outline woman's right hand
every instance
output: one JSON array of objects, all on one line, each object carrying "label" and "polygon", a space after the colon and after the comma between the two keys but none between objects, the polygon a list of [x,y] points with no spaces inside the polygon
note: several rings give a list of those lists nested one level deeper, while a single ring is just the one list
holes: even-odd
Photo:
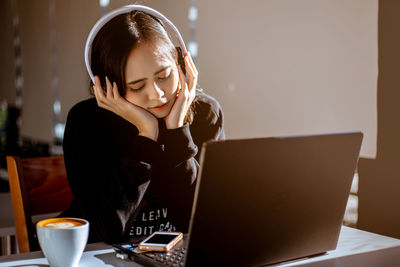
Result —
[{"label": "woman's right hand", "polygon": [[106,76],[106,94],[103,90],[98,76],[95,76],[95,83],[93,87],[94,92],[97,102],[98,106],[114,113],[135,125],[138,129],[139,135],[144,136],[153,140],[157,142],[159,131],[157,118],[149,112],[140,107],[133,104],[128,101],[124,98],[120,96],[116,83],[112,84]]}]

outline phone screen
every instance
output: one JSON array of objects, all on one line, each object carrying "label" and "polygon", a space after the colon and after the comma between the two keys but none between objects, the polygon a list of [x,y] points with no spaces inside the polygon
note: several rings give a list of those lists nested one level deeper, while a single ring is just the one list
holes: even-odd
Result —
[{"label": "phone screen", "polygon": [[121,247],[130,251],[132,251],[138,247],[131,244],[123,244],[119,246],[121,246]]},{"label": "phone screen", "polygon": [[144,243],[148,243],[157,244],[163,245],[167,245],[168,244],[177,237],[177,235],[163,234],[156,234],[153,236]]}]

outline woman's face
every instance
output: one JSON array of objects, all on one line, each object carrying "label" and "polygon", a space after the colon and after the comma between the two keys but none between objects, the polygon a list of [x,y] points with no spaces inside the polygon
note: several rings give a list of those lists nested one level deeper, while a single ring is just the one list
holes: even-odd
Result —
[{"label": "woman's face", "polygon": [[125,99],[130,102],[148,111],[158,118],[163,118],[168,115],[175,101],[179,82],[179,76],[177,66],[175,61],[170,54],[159,47],[144,43],[131,50],[127,60],[125,71],[126,92]]}]

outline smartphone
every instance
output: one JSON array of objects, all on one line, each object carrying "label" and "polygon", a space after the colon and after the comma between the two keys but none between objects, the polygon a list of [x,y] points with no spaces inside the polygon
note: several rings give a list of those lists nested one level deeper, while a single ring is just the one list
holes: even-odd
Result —
[{"label": "smartphone", "polygon": [[173,247],[182,239],[183,235],[181,232],[172,232],[160,231],[156,231],[148,237],[141,242],[139,244],[138,248],[142,251],[159,251],[163,252],[168,251]]}]

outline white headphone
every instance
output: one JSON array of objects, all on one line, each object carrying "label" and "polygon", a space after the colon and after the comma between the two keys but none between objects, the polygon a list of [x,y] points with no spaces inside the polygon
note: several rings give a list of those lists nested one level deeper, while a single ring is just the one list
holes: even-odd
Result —
[{"label": "white headphone", "polygon": [[141,11],[153,16],[154,17],[161,20],[169,26],[175,34],[176,37],[180,45],[181,49],[184,56],[187,52],[186,47],[182,37],[176,26],[161,13],[151,8],[145,6],[139,5],[127,5],[120,8],[114,10],[105,15],[99,19],[93,27],[89,34],[86,42],[84,54],[86,67],[89,75],[94,84],[94,76],[90,64],[89,55],[92,43],[95,37],[101,28],[110,20],[118,15],[131,12],[132,11]]}]

